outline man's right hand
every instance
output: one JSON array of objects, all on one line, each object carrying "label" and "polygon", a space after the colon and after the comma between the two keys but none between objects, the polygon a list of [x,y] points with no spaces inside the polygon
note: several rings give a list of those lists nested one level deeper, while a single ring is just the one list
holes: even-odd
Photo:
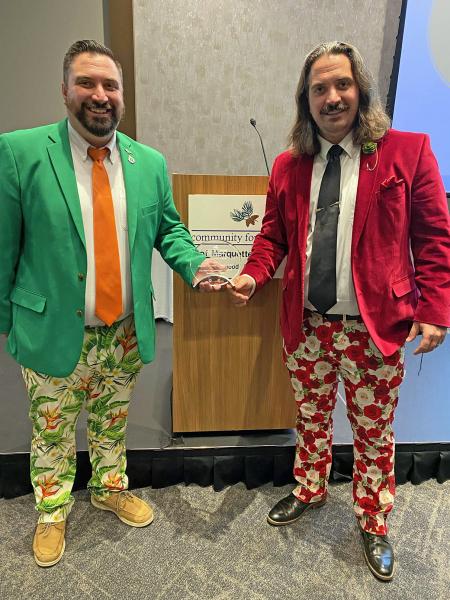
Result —
[{"label": "man's right hand", "polygon": [[256,286],[255,282],[251,276],[245,275],[241,275],[233,278],[232,282],[234,286],[227,286],[228,291],[231,296],[231,300],[234,305],[238,307],[242,307],[247,305],[248,301],[254,292]]}]

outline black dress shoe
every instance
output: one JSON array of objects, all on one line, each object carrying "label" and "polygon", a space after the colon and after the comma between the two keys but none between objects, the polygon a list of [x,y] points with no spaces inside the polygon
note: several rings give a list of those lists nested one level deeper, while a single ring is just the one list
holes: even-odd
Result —
[{"label": "black dress shoe", "polygon": [[291,493],[286,497],[280,500],[270,511],[267,518],[268,523],[275,526],[289,525],[297,521],[305,511],[311,508],[318,508],[324,505],[327,499],[325,498],[318,502],[312,503],[305,503],[297,499],[295,495]]},{"label": "black dress shoe", "polygon": [[372,534],[361,529],[361,534],[363,539],[365,559],[369,568],[375,577],[383,581],[389,581],[393,578],[394,572],[394,555],[392,546],[386,536]]}]

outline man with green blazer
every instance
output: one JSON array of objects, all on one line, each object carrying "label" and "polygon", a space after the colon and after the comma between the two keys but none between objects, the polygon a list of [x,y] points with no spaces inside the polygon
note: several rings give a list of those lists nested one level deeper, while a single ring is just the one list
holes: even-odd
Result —
[{"label": "man with green blazer", "polygon": [[[74,43],[64,57],[64,79],[62,90],[68,118],[52,125],[0,135],[0,251],[3,258],[0,274],[0,331],[8,336],[7,349],[21,366],[29,396],[33,432],[31,452],[31,476],[39,517],[33,544],[35,560],[42,567],[58,563],[65,549],[65,524],[73,502],[71,490],[75,474],[75,424],[83,405],[88,411],[88,436],[92,475],[88,485],[94,507],[114,512],[124,523],[142,528],[154,519],[151,507],[127,491],[125,436],[128,404],[140,367],[154,358],[155,330],[151,276],[151,254],[155,247],[167,263],[190,285],[205,257],[196,249],[175,208],[164,158],[157,152],[115,131],[124,110],[121,68],[108,48],[90,39]],[[99,308],[106,295],[114,307],[107,318]],[[107,222],[100,219],[101,209],[106,215]]]}]

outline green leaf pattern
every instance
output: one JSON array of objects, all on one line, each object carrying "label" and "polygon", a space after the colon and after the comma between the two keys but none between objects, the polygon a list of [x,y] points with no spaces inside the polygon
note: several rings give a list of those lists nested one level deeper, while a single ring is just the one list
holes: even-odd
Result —
[{"label": "green leaf pattern", "polygon": [[132,316],[110,326],[86,328],[79,363],[71,375],[64,378],[54,377],[22,367],[22,371],[30,400],[29,415],[33,423],[33,429],[30,460],[30,472],[40,522],[57,522],[67,518],[73,503],[72,488],[76,470],[75,428],[77,420],[83,406],[88,410],[87,428],[92,474],[88,487],[97,498],[107,497],[113,491],[127,489],[125,437],[129,400],[142,364],[138,350],[133,318]]}]

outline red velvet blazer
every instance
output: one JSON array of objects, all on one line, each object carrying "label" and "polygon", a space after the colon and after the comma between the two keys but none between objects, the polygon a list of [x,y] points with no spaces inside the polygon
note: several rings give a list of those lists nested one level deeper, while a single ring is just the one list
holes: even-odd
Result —
[{"label": "red velvet blazer", "polygon": [[[374,342],[384,355],[391,355],[404,343],[413,320],[443,326],[450,326],[450,221],[445,191],[427,135],[390,130],[378,144],[377,154],[361,154],[360,170],[353,227],[351,256],[353,280],[360,313]],[[306,155],[295,157],[288,150],[276,158],[270,180],[263,223],[243,272],[252,276],[256,281],[258,289],[270,279],[286,254],[287,260],[282,286],[281,329],[287,351],[292,353],[304,337],[302,326],[306,248],[313,157]]]}]

